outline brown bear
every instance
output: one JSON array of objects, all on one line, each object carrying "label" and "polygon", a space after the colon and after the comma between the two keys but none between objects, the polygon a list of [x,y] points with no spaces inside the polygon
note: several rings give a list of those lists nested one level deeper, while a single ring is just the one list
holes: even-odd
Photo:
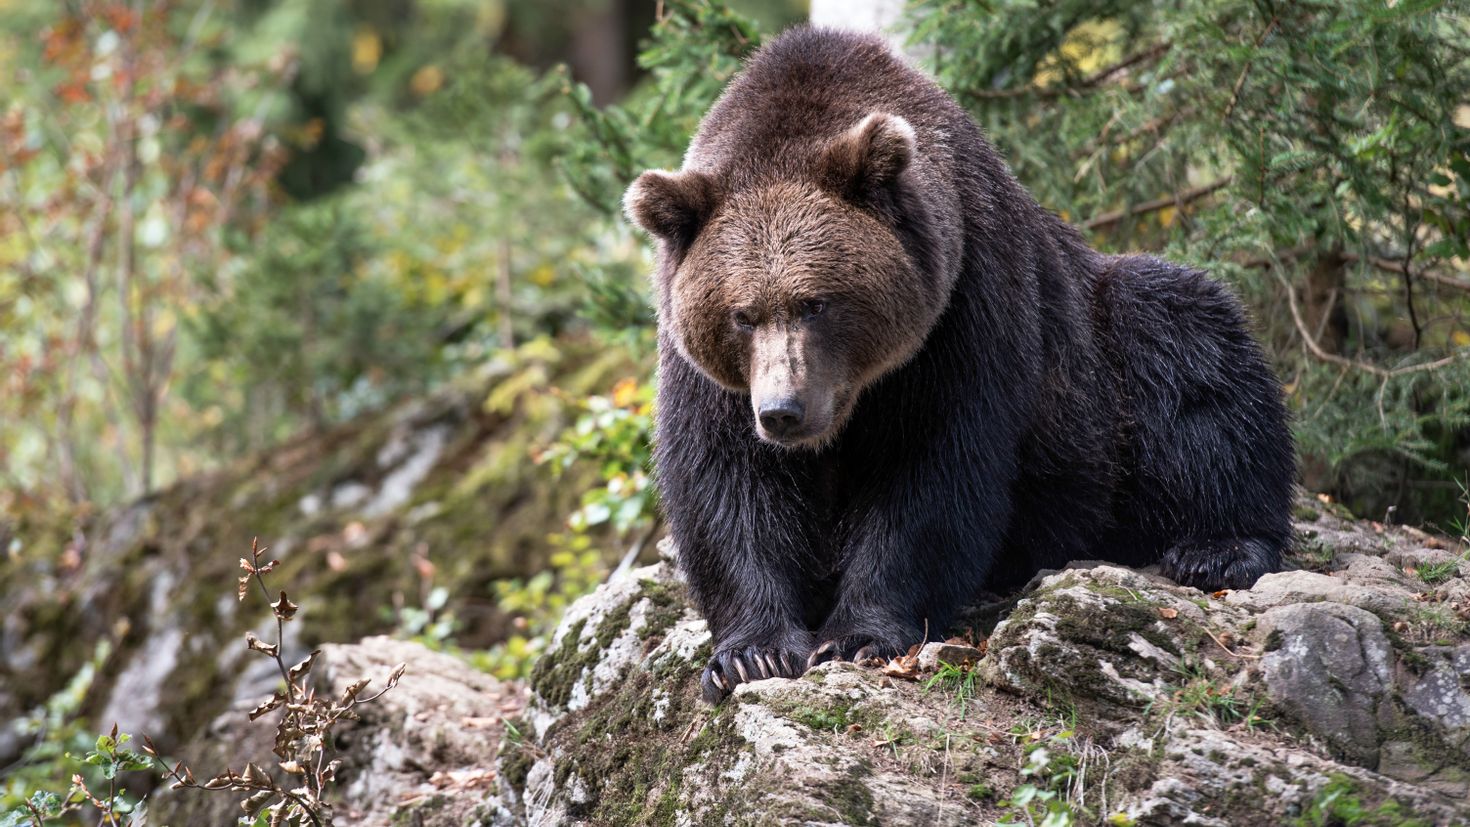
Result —
[{"label": "brown bear", "polygon": [[887,658],[944,633],[958,610],[982,589],[1014,586],[1038,570],[1085,558],[1154,565],[1181,583],[1206,589],[1246,587],[1277,566],[1288,539],[1294,458],[1281,391],[1232,294],[1204,274],[1151,257],[1102,255],[1025,192],[970,118],[940,88],[874,37],[801,27],[761,48],[705,117],[678,172],[645,172],[626,193],[627,215],[656,239],[660,361],[654,469],[689,590],[713,631],[714,653],[701,679],[705,696],[715,702],[743,681],[798,674],[821,660]]}]

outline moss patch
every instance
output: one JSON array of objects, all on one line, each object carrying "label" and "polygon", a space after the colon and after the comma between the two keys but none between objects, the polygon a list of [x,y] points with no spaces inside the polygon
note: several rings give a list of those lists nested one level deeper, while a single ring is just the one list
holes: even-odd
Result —
[{"label": "moss patch", "polygon": [[584,652],[580,651],[580,639],[586,621],[578,621],[567,629],[561,644],[555,651],[542,656],[533,667],[530,683],[532,690],[550,705],[556,707],[564,707],[569,700],[576,681],[581,678],[587,665],[595,660],[597,654],[595,650]]},{"label": "moss patch", "polygon": [[1430,827],[1431,821],[1415,816],[1412,808],[1390,797],[1378,796],[1362,789],[1353,778],[1336,773],[1328,783],[1315,797],[1304,813],[1292,823],[1302,827]]}]

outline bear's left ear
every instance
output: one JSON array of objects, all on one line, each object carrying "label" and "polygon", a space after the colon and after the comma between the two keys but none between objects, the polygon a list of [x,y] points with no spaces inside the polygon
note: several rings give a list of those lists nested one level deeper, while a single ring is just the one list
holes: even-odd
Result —
[{"label": "bear's left ear", "polygon": [[719,198],[711,176],[697,171],[668,172],[655,170],[646,172],[633,182],[624,195],[624,210],[630,220],[647,232],[681,248],[691,244],[699,231],[714,213]]},{"label": "bear's left ear", "polygon": [[917,147],[916,133],[908,121],[900,116],[884,113],[872,113],[829,144],[823,152],[819,167],[820,184],[830,192],[853,201],[864,202],[880,190],[892,186],[912,161]]}]

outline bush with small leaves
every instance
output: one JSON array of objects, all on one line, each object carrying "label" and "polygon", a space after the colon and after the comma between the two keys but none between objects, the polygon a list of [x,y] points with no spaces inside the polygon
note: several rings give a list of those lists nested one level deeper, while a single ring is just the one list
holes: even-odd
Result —
[{"label": "bush with small leaves", "polygon": [[116,785],[120,773],[159,769],[175,790],[186,789],[242,795],[243,823],[258,827],[327,827],[333,823],[333,807],[326,797],[342,762],[331,757],[333,730],[343,721],[358,720],[357,706],[376,700],[398,684],[407,665],[396,665],[379,691],[363,694],[372,681],[365,677],[347,686],[339,696],[321,695],[309,683],[320,649],[289,667],[281,652],[285,624],[294,620],[299,607],[282,591],[273,592],[265,580],[279,561],[262,562],[266,549],[252,542],[249,558],[241,558],[237,594],[241,602],[256,588],[269,603],[276,625],[274,640],[265,641],[251,631],[244,634],[247,648],[275,661],[283,686],[249,712],[251,722],[281,710],[275,733],[273,771],[248,761],[242,770],[228,768],[201,782],[193,770],[182,762],[167,763],[151,739],[144,736],[143,755],[126,747],[132,736],[119,733],[115,724],[81,760],[79,769],[93,767],[108,784],[105,794],[93,788],[79,771],[73,775],[66,795],[36,791],[19,806],[0,813],[0,827],[40,827],[89,808],[99,814],[98,827],[142,827],[141,804]]},{"label": "bush with small leaves", "polygon": [[[247,817],[270,827],[308,824],[321,827],[333,823],[332,805],[326,800],[326,792],[335,779],[341,761],[330,758],[332,730],[343,720],[357,720],[356,706],[377,699],[397,685],[407,667],[400,663],[388,677],[383,688],[371,695],[362,695],[371,679],[361,679],[348,686],[339,697],[318,695],[308,679],[320,650],[313,650],[304,660],[288,667],[281,654],[284,624],[293,620],[299,607],[282,590],[275,601],[265,579],[279,561],[261,562],[266,549],[259,546],[258,539],[253,541],[249,558],[241,558],[237,596],[242,602],[255,585],[270,604],[276,623],[275,641],[264,641],[250,631],[245,634],[247,648],[275,661],[285,685],[249,712],[252,722],[280,709],[285,709],[276,729],[274,752],[277,773],[270,772],[250,761],[241,772],[230,768],[200,783],[192,770],[180,762],[164,769],[174,789],[193,789],[244,794],[241,806]],[[148,740],[145,747],[150,756],[158,757],[157,748]]]},{"label": "bush with small leaves", "polygon": [[[154,769],[154,762],[148,757],[125,747],[132,737],[122,732],[114,725],[109,734],[98,736],[94,749],[79,760],[81,764],[97,768],[108,786],[106,792],[94,790],[80,772],[72,774],[70,787],[65,796],[43,791],[34,792],[22,805],[0,814],[0,827],[41,827],[47,823],[78,813],[90,807],[98,813],[98,827],[130,827],[143,824],[137,801],[129,798],[126,790],[117,785],[121,773]],[[76,760],[68,753],[67,759]]]}]

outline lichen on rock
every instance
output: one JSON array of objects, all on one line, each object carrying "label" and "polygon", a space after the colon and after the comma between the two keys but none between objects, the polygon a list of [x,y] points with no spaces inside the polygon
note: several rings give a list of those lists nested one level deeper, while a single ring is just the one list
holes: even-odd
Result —
[{"label": "lichen on rock", "polygon": [[[987,651],[970,672],[945,662],[942,643],[897,669],[826,663],[797,680],[776,679],[743,684],[717,708],[699,702],[696,678],[711,650],[705,625],[685,603],[673,564],[661,562],[609,584],[572,607],[530,686],[527,739],[501,751],[499,803],[521,824],[976,823],[1021,815],[1010,794],[1029,785],[1060,796],[1080,823],[1260,825],[1345,823],[1449,825],[1470,820],[1469,699],[1462,681],[1470,651],[1463,579],[1454,576],[1428,583],[1414,574],[1426,534],[1363,524],[1303,507],[1304,550],[1289,572],[1267,576],[1257,590],[1207,595],[1140,570],[1091,563],[1038,577],[989,636]],[[1051,770],[1035,770],[1038,751],[1050,752]]]}]

